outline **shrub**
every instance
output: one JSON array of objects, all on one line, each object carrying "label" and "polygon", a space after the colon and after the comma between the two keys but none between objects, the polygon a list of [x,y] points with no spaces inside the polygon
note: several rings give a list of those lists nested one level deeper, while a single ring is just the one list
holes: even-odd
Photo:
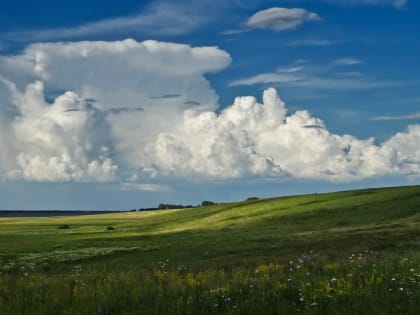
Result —
[{"label": "shrub", "polygon": [[107,229],[109,231],[115,230],[113,226],[108,226]]},{"label": "shrub", "polygon": [[63,224],[59,226],[58,225],[58,229],[68,229],[71,227],[67,224]]}]

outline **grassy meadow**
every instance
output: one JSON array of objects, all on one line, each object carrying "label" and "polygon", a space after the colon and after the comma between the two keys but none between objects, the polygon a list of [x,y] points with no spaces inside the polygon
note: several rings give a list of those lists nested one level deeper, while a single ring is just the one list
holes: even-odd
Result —
[{"label": "grassy meadow", "polygon": [[0,314],[252,314],[420,314],[420,186],[412,186],[287,197],[242,202],[187,209],[60,217],[38,217],[0,218]]}]

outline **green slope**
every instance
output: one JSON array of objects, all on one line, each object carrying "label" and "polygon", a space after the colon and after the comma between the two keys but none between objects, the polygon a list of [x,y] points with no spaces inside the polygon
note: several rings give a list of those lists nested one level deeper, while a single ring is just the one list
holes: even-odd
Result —
[{"label": "green slope", "polygon": [[[200,208],[145,212],[131,212],[71,217],[0,218],[0,314],[44,315],[52,314],[241,314],[417,314],[420,307],[420,186],[363,190],[289,197],[225,204]],[[58,229],[64,225],[69,225],[69,229]],[[115,230],[106,230],[111,225]]]},{"label": "green slope", "polygon": [[[253,257],[261,260],[275,256],[281,257],[276,250],[281,249],[283,253],[307,250],[314,247],[327,250],[336,251],[339,247],[348,252],[360,247],[380,249],[400,247],[410,249],[418,249],[420,232],[420,186],[363,190],[268,199],[189,209],[146,212],[136,212],[70,217],[20,218],[0,218],[0,257],[9,257],[40,253],[49,253],[62,250],[77,250],[93,248],[104,248],[105,253],[110,248],[131,248],[125,255],[118,253],[116,259],[129,259],[139,263],[149,263],[150,259],[167,258],[195,262],[209,258],[223,261],[226,256],[235,256],[239,261],[245,257]],[[60,224],[69,224],[70,229],[56,229]],[[106,226],[114,226],[115,231],[107,231]]]}]

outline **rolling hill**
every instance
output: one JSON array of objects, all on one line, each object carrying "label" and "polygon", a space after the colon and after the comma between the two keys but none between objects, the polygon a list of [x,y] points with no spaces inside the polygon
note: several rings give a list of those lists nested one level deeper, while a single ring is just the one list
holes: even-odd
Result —
[{"label": "rolling hill", "polygon": [[[414,314],[420,308],[420,186],[412,186],[339,192],[256,200],[187,209],[73,216],[27,217],[0,217],[0,314],[53,314],[59,307],[69,314],[169,314],[222,313],[235,314],[334,313],[338,306],[341,314],[385,313]],[[396,285],[395,278],[406,274],[405,278]],[[41,303],[50,300],[47,307]]]}]

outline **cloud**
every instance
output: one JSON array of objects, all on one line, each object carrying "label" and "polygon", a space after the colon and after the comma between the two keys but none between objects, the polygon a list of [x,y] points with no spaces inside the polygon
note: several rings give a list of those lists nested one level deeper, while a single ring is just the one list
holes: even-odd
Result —
[{"label": "cloud", "polygon": [[[101,113],[89,106],[73,92],[67,92],[56,98],[52,104],[47,104],[44,99],[44,85],[40,80],[28,85],[23,92],[19,92],[12,83],[8,83],[12,97],[12,102],[16,107],[19,113],[12,121],[8,121],[3,118],[6,129],[2,134],[3,150],[9,157],[6,166],[6,177],[35,181],[107,181],[113,179],[118,168],[109,156],[109,152],[113,147],[106,142],[108,129],[101,119]],[[62,114],[69,108],[77,109],[77,115],[66,115]],[[15,157],[12,161],[9,156]]]},{"label": "cloud", "polygon": [[291,8],[293,9],[275,7],[260,11],[251,16],[246,23],[247,26],[252,28],[267,29],[277,31],[281,31],[291,29],[295,29],[305,22],[316,21],[320,21],[321,19],[318,14],[299,8]]},{"label": "cloud", "polygon": [[170,191],[170,188],[166,186],[158,184],[154,184],[136,183],[123,183],[120,189],[123,191],[131,191],[135,190],[147,192],[159,192]]},{"label": "cloud", "polygon": [[[230,55],[216,47],[195,47],[165,42],[124,40],[112,42],[79,42],[38,44],[30,45],[20,54],[0,57],[0,146],[0,178],[49,182],[64,181],[107,181],[124,182],[121,189],[132,190],[157,191],[163,187],[151,182],[158,179],[179,178],[200,181],[253,177],[287,177],[336,181],[349,181],[378,176],[395,175],[418,176],[420,172],[420,125],[414,125],[381,144],[376,144],[373,138],[362,140],[350,135],[333,134],[323,121],[304,110],[288,114],[285,104],[272,87],[264,91],[261,103],[254,97],[237,97],[232,105],[222,109],[218,107],[218,98],[205,77],[207,73],[221,71],[231,63]],[[313,83],[316,79],[300,74],[304,69],[287,69],[284,73],[274,72],[271,80],[281,80],[285,85],[295,81],[299,87]],[[333,79],[318,84],[332,85]]]},{"label": "cloud", "polygon": [[147,6],[139,13],[127,16],[115,17],[105,19],[74,26],[46,29],[40,29],[10,32],[2,35],[2,39],[13,42],[33,42],[78,39],[85,38],[94,36],[118,34],[141,34],[149,36],[147,37],[164,35],[169,36],[175,36],[188,33],[210,22],[213,18],[217,17],[215,7],[219,8],[223,8],[228,5],[221,2],[199,1],[192,2],[182,1],[173,2],[162,0],[153,2]]},{"label": "cloud", "polygon": [[288,73],[282,73],[275,72],[271,73],[264,73],[246,78],[235,80],[229,83],[229,86],[241,86],[264,85],[272,85],[281,86],[281,85],[293,87],[320,90],[361,90],[388,87],[395,87],[401,85],[401,83],[388,81],[371,80],[364,78],[355,78],[351,76],[344,76],[341,78],[331,78],[327,76],[323,76],[305,73],[306,74]]},{"label": "cloud", "polygon": [[342,43],[342,41],[325,39],[303,39],[301,40],[297,40],[292,42],[287,45],[290,46],[297,46],[295,47],[304,46],[328,46],[336,44]]},{"label": "cloud", "polygon": [[[220,71],[230,63],[230,55],[214,47],[193,48],[184,45],[147,41],[140,43],[133,40],[111,42],[88,42],[31,44],[22,54],[0,58],[0,72],[2,80],[0,119],[5,130],[1,135],[2,152],[1,157],[3,177],[37,181],[105,181],[113,179],[120,165],[136,166],[147,143],[169,128],[175,126],[186,108],[192,105],[187,102],[194,99],[196,110],[215,109],[218,97],[209,87],[208,81],[203,77],[204,73]],[[50,91],[60,91],[51,102],[45,100]],[[153,100],[156,95],[164,96]]]},{"label": "cloud", "polygon": [[374,117],[370,120],[376,121],[380,121],[399,120],[419,120],[420,118],[420,112],[416,112],[411,114],[398,116],[380,116]]},{"label": "cloud", "polygon": [[[292,176],[298,178],[307,178],[343,181],[396,173],[412,174],[417,172],[417,168],[404,164],[406,159],[419,163],[418,148],[411,144],[419,144],[418,128],[413,127],[407,132],[379,146],[374,144],[374,139],[361,140],[349,135],[340,136],[329,132],[323,121],[310,115],[307,111],[299,111],[287,116],[285,105],[278,97],[275,89],[269,89],[264,92],[262,105],[252,97],[238,97],[233,104],[217,115],[212,112],[205,112],[186,115],[182,126],[176,132],[161,134],[154,144],[153,142],[155,171],[170,176],[191,176],[198,175],[213,178],[234,178],[248,176]],[[402,147],[405,152],[400,154]]]},{"label": "cloud", "polygon": [[346,72],[341,72],[335,73],[335,75],[343,77],[359,77],[363,76],[363,73],[359,71],[348,71]]},{"label": "cloud", "polygon": [[349,67],[363,62],[355,58],[339,58],[325,64],[311,64],[305,60],[298,60],[291,64],[284,67],[280,67],[276,72],[259,73],[251,76],[234,80],[227,84],[230,86],[248,86],[259,85],[264,87],[271,86],[280,87],[285,86],[310,90],[364,90],[391,87],[397,87],[407,83],[394,81],[388,81],[371,78],[358,71],[337,71]]},{"label": "cloud", "polygon": [[304,66],[299,66],[297,67],[281,68],[277,70],[277,72],[288,73],[292,73],[302,71],[304,68]]},{"label": "cloud", "polygon": [[394,6],[398,8],[402,8],[408,4],[408,0],[324,0],[333,3],[347,5],[390,5]]},{"label": "cloud", "polygon": [[361,63],[363,62],[355,58],[340,58],[342,59],[337,59],[332,62],[331,64],[337,66],[347,66],[356,65]]},{"label": "cloud", "polygon": [[251,32],[251,29],[245,28],[241,29],[235,29],[227,30],[220,33],[223,35],[235,35],[249,32],[250,30]]}]

